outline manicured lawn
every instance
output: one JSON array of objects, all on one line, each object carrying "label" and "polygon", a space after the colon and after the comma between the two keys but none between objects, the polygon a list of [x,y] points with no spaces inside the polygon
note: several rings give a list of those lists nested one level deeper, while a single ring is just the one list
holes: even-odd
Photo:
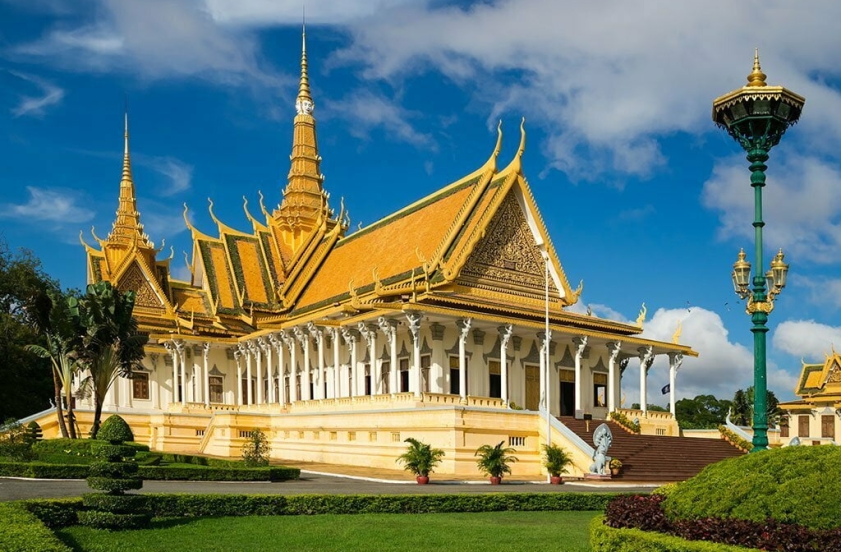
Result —
[{"label": "manicured lawn", "polygon": [[156,520],[152,529],[135,531],[111,532],[74,527],[56,531],[60,538],[77,550],[112,552],[193,550],[212,551],[263,551],[270,550],[311,551],[339,550],[344,551],[388,551],[403,552],[437,550],[481,550],[487,552],[589,551],[588,524],[599,512],[501,512],[409,515],[387,514],[241,517]]}]

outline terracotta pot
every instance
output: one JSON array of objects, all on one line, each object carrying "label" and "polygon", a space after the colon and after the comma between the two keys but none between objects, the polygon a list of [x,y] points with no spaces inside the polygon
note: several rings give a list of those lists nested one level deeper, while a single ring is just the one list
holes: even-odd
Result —
[{"label": "terracotta pot", "polygon": [[563,483],[563,478],[560,476],[550,476],[550,483],[553,485],[559,485]]},{"label": "terracotta pot", "polygon": [[418,484],[421,485],[425,485],[429,483],[429,476],[425,476],[419,475],[416,478]]},{"label": "terracotta pot", "polygon": [[501,484],[502,477],[497,477],[491,476],[490,479],[491,484],[493,485],[497,485]]},{"label": "terracotta pot", "polygon": [[611,475],[615,476],[619,475],[620,471],[620,468],[611,468],[610,471],[611,471]]}]

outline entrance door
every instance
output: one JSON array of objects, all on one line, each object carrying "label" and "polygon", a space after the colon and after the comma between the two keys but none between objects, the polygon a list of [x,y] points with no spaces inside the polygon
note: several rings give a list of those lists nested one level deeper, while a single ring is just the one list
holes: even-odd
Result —
[{"label": "entrance door", "polygon": [[821,436],[824,438],[828,438],[835,439],[835,415],[821,415],[821,421],[822,431]]},{"label": "entrance door", "polygon": [[809,437],[809,426],[810,424],[809,415],[800,415],[798,421],[798,436],[802,438],[805,437]]},{"label": "entrance door", "polygon": [[575,387],[574,383],[568,382],[560,382],[560,416],[574,416],[574,397]]},{"label": "entrance door", "polygon": [[535,366],[525,366],[525,409],[535,411],[539,409],[540,382],[539,371],[539,367]]}]

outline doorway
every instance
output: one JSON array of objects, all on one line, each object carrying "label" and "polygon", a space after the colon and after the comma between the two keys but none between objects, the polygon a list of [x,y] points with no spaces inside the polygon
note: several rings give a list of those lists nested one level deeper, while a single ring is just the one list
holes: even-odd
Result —
[{"label": "doorway", "polygon": [[525,368],[525,409],[535,411],[539,410],[540,392],[540,383],[539,366],[527,366]]}]

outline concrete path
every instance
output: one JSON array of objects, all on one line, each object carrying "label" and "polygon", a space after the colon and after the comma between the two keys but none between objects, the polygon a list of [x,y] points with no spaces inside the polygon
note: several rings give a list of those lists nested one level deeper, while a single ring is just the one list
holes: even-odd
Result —
[{"label": "concrete path", "polygon": [[[305,470],[298,481],[273,482],[213,482],[145,481],[142,493],[237,494],[424,494],[508,492],[650,492],[652,486],[623,485],[608,483],[595,484],[575,483],[566,483],[560,486],[554,486],[541,482],[508,481],[498,486],[492,486],[484,481],[446,481],[433,479],[429,485],[419,485],[402,474],[402,482],[354,474],[348,476],[313,472]],[[76,497],[91,491],[84,480],[40,480],[21,478],[0,478],[0,501],[7,501],[34,498]]]}]

